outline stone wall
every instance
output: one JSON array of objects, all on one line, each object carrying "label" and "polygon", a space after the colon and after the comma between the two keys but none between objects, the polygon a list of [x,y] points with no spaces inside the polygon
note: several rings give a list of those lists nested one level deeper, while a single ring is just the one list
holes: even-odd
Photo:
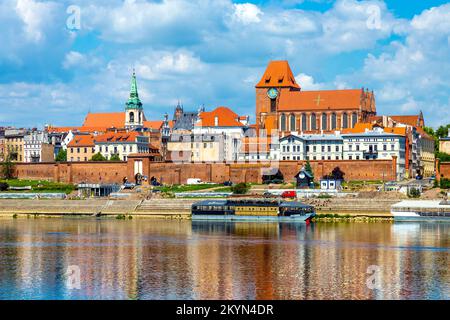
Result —
[{"label": "stone wall", "polygon": [[[133,181],[135,161],[143,161],[143,174],[149,177],[154,177],[166,184],[185,184],[188,178],[197,178],[207,181],[218,183],[230,180],[235,183],[242,182],[261,183],[263,171],[271,167],[269,163],[246,164],[242,163],[234,164],[218,163],[180,164],[174,163],[152,162],[147,158],[138,156],[129,158],[128,162],[85,162],[24,164],[26,163],[15,164],[15,174],[20,179],[39,179],[70,183],[88,182],[93,183],[121,183],[124,177],[128,177],[128,181]],[[344,172],[346,180],[395,180],[396,174],[396,165],[395,160],[339,160],[331,161],[310,161],[316,179],[330,173],[337,166]],[[275,169],[279,168],[284,177],[285,181],[293,181],[295,175],[305,163],[300,161],[284,161],[272,164]],[[444,175],[449,176],[449,167],[445,163],[442,171]]]}]

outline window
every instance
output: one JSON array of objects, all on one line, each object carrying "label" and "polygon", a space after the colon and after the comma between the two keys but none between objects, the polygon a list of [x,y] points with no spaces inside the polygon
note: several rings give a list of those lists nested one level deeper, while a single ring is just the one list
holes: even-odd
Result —
[{"label": "window", "polygon": [[271,99],[270,102],[270,106],[271,112],[276,112],[276,99]]},{"label": "window", "polygon": [[286,152],[286,146],[283,146],[283,152]]},{"label": "window", "polygon": [[356,125],[357,121],[357,113],[355,112],[353,113],[352,114],[352,128]]},{"label": "window", "polygon": [[84,148],[84,153],[87,153],[87,148]]},{"label": "window", "polygon": [[325,152],[325,146],[321,146],[321,151],[324,152]]},{"label": "window", "polygon": [[332,113],[331,118],[331,129],[333,130],[337,128],[337,118],[336,113]]},{"label": "window", "polygon": [[356,157],[356,160],[359,160],[360,158],[358,154]]},{"label": "window", "polygon": [[296,118],[294,114],[291,114],[290,117],[290,131],[296,131]]},{"label": "window", "polygon": [[77,148],[77,153],[80,153],[80,148]]},{"label": "window", "polygon": [[331,160],[331,156],[328,156],[328,160]]},{"label": "window", "polygon": [[322,125],[321,129],[322,127],[322,130],[327,130],[327,122],[328,118],[326,113],[323,113],[321,119]]},{"label": "window", "polygon": [[323,160],[325,160],[325,157],[323,156],[320,158]]},{"label": "window", "polygon": [[335,150],[337,151],[335,152],[339,152],[339,146],[336,146]]},{"label": "window", "polygon": [[283,113],[280,117],[280,130],[282,131],[286,131],[286,115],[284,114]]},{"label": "window", "polygon": [[352,160],[352,155],[349,155],[349,160]]},{"label": "window", "polygon": [[395,148],[395,147],[392,143],[391,148],[392,152]]},{"label": "window", "polygon": [[328,146],[327,150],[328,148],[328,152],[331,152],[331,146]]},{"label": "window", "polygon": [[307,131],[307,119],[306,114],[302,114],[301,117],[301,124],[302,128],[301,129],[305,131],[306,129]]},{"label": "window", "polygon": [[134,112],[130,112],[129,115],[129,117],[130,123],[134,123],[134,118],[135,120],[134,116]]},{"label": "window", "polygon": [[348,128],[348,117],[347,113],[343,113],[342,116],[342,128]]},{"label": "window", "polygon": [[387,145],[384,144],[383,147],[383,151],[387,151]]},{"label": "window", "polygon": [[317,121],[315,113],[312,113],[310,117],[311,127],[310,125],[311,129],[312,130],[317,130]]},{"label": "window", "polygon": [[339,156],[337,154],[336,156],[336,160],[339,160]]},{"label": "window", "polygon": [[360,146],[358,145],[356,145],[356,151],[359,151],[360,150]]},{"label": "window", "polygon": [[313,146],[313,152],[316,152],[316,146]]}]

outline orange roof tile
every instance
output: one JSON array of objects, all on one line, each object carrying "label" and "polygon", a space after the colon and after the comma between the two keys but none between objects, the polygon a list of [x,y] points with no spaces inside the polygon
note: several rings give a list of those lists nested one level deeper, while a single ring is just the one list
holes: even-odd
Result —
[{"label": "orange roof tile", "polygon": [[300,89],[300,87],[296,82],[295,78],[289,65],[288,61],[283,60],[279,61],[270,61],[261,79],[256,86],[256,88],[284,87],[291,87],[295,88]]},{"label": "orange roof tile", "polygon": [[[239,120],[239,116],[229,108],[221,106],[212,111],[208,112],[204,112],[200,113],[199,117],[199,121],[194,125],[197,127],[211,127],[215,126],[224,127],[236,127],[234,126],[242,127],[243,125]],[[216,126],[216,116],[218,121]]]},{"label": "orange roof tile", "polygon": [[334,90],[312,91],[288,91],[280,93],[278,110],[283,111],[320,110],[358,110],[360,109],[370,111],[375,107],[372,104],[372,98],[371,94],[360,89],[348,89],[344,90]]},{"label": "orange roof tile", "polygon": [[390,133],[394,134],[401,135],[405,136],[407,132],[407,128],[405,127],[392,127],[394,128],[387,127],[389,128],[384,128],[384,130],[386,133]]},{"label": "orange roof tile", "polygon": [[83,124],[83,127],[94,127],[109,128],[113,127],[118,128],[124,128],[125,124],[126,117],[125,112],[115,112],[111,113],[88,113]]},{"label": "orange roof tile", "polygon": [[392,116],[388,116],[394,121],[409,125],[414,126],[419,126],[420,122],[420,116],[418,115],[394,115]]},{"label": "orange roof tile", "polygon": [[68,147],[93,147],[95,146],[94,141],[94,137],[91,135],[75,135],[71,142],[68,145]]},{"label": "orange roof tile", "polygon": [[122,132],[114,133],[116,132],[111,132],[95,137],[94,141],[97,143],[99,142],[104,143],[127,142],[135,142],[137,137],[142,135],[138,132]]},{"label": "orange roof tile", "polygon": [[160,130],[162,128],[164,121],[160,120],[155,120],[157,121],[144,121],[144,127],[147,128],[151,129]]}]

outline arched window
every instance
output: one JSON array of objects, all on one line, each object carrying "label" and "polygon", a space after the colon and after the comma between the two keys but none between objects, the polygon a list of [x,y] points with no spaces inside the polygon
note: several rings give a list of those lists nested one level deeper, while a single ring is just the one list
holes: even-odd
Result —
[{"label": "arched window", "polygon": [[282,131],[286,131],[286,115],[284,114],[282,114],[280,118],[280,130]]},{"label": "arched window", "polygon": [[296,118],[294,114],[291,114],[290,117],[290,131],[296,131]]},{"label": "arched window", "polygon": [[322,126],[321,125],[322,130],[327,130],[327,122],[328,118],[326,113],[323,113],[321,118]]},{"label": "arched window", "polygon": [[317,130],[317,121],[315,113],[312,113],[310,118],[311,124],[311,130]]},{"label": "arched window", "polygon": [[333,130],[337,128],[337,118],[336,113],[332,113],[331,118],[331,130]]},{"label": "arched window", "polygon": [[301,130],[306,131],[307,129],[307,119],[306,114],[303,113],[301,116]]},{"label": "arched window", "polygon": [[357,122],[357,113],[355,112],[353,113],[352,114],[352,128],[355,127],[355,126]]},{"label": "arched window", "polygon": [[348,128],[348,117],[347,113],[343,113],[342,116],[342,128]]},{"label": "arched window", "polygon": [[130,112],[129,115],[130,123],[134,123],[134,112]]}]

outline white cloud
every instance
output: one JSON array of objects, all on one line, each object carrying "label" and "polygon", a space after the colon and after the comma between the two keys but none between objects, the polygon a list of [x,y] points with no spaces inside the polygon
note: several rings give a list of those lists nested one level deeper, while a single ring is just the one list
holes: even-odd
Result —
[{"label": "white cloud", "polygon": [[295,78],[298,84],[301,86],[302,90],[310,90],[314,91],[315,90],[319,90],[324,88],[324,84],[319,83],[315,83],[313,77],[303,73],[300,74],[295,77]]},{"label": "white cloud", "polygon": [[250,3],[244,3],[240,4],[234,4],[234,9],[233,18],[242,23],[246,25],[253,23],[259,23],[261,20],[260,16],[261,17],[263,13],[259,8],[258,6]]},{"label": "white cloud", "polygon": [[17,0],[15,10],[22,21],[24,26],[23,27],[24,33],[25,31],[26,38],[33,42],[40,42],[45,36],[45,32],[44,27],[46,23],[51,20],[53,15],[56,8],[56,4],[52,2],[38,2],[31,0]]}]

